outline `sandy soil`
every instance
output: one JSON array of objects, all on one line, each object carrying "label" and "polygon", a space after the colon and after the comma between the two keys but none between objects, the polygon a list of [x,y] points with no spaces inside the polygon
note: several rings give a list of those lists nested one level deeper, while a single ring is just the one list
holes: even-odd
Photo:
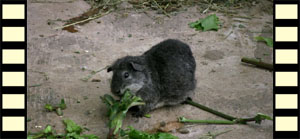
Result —
[{"label": "sandy soil", "polygon": [[[272,3],[264,0],[250,8],[237,9],[238,15],[246,16],[253,15],[252,19],[233,18],[221,13],[216,13],[224,25],[219,31],[199,32],[188,27],[188,23],[216,12],[209,11],[206,15],[199,12],[197,6],[188,8],[184,11],[180,11],[169,18],[154,11],[148,11],[144,13],[139,13],[132,9],[130,5],[126,4],[121,5],[122,10],[92,21],[82,26],[77,26],[79,32],[75,33],[52,29],[63,24],[59,22],[50,22],[57,19],[66,20],[79,15],[88,10],[90,6],[82,0],[76,0],[71,3],[33,3],[28,0],[28,86],[36,86],[28,88],[28,118],[32,119],[28,124],[28,131],[35,132],[49,124],[53,126],[60,133],[64,133],[64,126],[61,120],[67,118],[74,120],[78,124],[90,129],[89,133],[105,138],[108,131],[105,105],[100,101],[99,97],[110,92],[109,86],[112,74],[102,71],[96,74],[87,82],[80,80],[90,74],[91,70],[95,71],[104,68],[118,58],[128,55],[139,55],[164,39],[171,38],[182,40],[190,45],[197,63],[196,76],[198,81],[196,90],[195,101],[225,113],[239,117],[252,117],[258,112],[273,116],[272,72],[257,68],[240,62],[242,57],[256,57],[272,63],[272,49],[262,43],[254,41],[254,37],[260,35],[272,37],[272,14],[267,10],[272,11]],[[183,139],[187,138],[196,139],[210,131],[214,132],[235,129],[231,132],[218,136],[223,139],[272,139],[273,121],[263,121],[260,126],[253,123],[246,125],[187,125],[188,134],[184,134],[174,131],[173,134]],[[124,127],[131,125],[140,130],[150,129],[161,122],[175,121],[180,115],[193,119],[221,119],[216,116],[188,105],[181,105],[174,107],[158,109],[150,113],[153,117],[137,119],[128,114],[124,122]],[[43,108],[46,103],[58,104],[61,98],[65,98],[68,107],[61,118],[53,112],[49,113]],[[92,82],[91,79],[99,79],[101,82]]]}]

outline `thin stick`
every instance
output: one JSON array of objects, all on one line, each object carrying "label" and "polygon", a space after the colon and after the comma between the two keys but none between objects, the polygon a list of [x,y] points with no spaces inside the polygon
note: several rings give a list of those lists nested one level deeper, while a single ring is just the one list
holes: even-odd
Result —
[{"label": "thin stick", "polygon": [[234,32],[232,31],[227,35],[226,35],[224,39],[226,39]]},{"label": "thin stick", "polygon": [[103,14],[99,14],[95,16],[91,17],[88,18],[83,20],[79,21],[69,24],[65,25],[61,27],[57,27],[53,29],[60,29],[71,26],[85,22],[95,19],[108,14],[108,13],[112,11],[110,10],[108,11],[107,12]]},{"label": "thin stick", "polygon": [[240,60],[243,62],[255,65],[258,67],[270,70],[272,71],[273,69],[273,64],[266,63],[256,59],[248,58],[244,57]]},{"label": "thin stick", "polygon": [[81,80],[85,82],[86,82],[94,76],[92,75],[96,75],[95,74],[104,70],[108,68],[110,66],[107,66],[101,69],[96,71],[92,71],[87,77],[80,79]]},{"label": "thin stick", "polygon": [[168,13],[164,10],[162,8],[156,1],[157,0],[153,0],[156,5],[162,10],[167,17],[170,17],[170,15],[168,15]]}]

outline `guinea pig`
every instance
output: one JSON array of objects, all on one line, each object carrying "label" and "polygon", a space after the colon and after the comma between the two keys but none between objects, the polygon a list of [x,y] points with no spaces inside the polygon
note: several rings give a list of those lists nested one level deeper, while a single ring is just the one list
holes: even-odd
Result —
[{"label": "guinea pig", "polygon": [[183,103],[186,99],[191,98],[194,94],[194,90],[196,85],[195,74],[196,63],[191,50],[188,45],[178,40],[172,39],[167,39],[157,44],[140,56],[126,56],[115,61],[112,65],[108,67],[107,72],[113,71],[111,86],[111,92],[118,96],[123,96],[125,89],[130,89],[131,93],[142,98],[145,104],[138,107],[133,113],[134,116],[139,117],[157,108],[164,106],[171,106]]}]

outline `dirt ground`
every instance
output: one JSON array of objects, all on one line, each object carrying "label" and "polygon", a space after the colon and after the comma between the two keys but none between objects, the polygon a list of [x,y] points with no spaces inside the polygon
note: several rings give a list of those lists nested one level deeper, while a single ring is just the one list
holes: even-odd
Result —
[{"label": "dirt ground", "polygon": [[[110,92],[110,82],[112,73],[108,73],[104,70],[95,74],[87,83],[80,79],[89,76],[91,71],[96,71],[105,67],[117,59],[127,55],[140,55],[152,46],[165,39],[172,38],[181,40],[190,45],[197,64],[196,72],[197,86],[193,100],[209,107],[237,117],[252,117],[258,112],[273,116],[272,72],[239,62],[242,57],[256,57],[268,62],[272,62],[272,50],[263,43],[254,41],[254,36],[272,36],[272,2],[263,0],[249,8],[236,9],[239,16],[254,16],[250,19],[230,17],[221,12],[208,11],[208,13],[203,14],[197,10],[197,6],[187,8],[174,14],[169,18],[162,14],[158,14],[154,11],[146,11],[147,14],[137,12],[128,4],[121,4],[122,11],[112,13],[81,26],[76,26],[80,32],[72,33],[62,30],[53,29],[63,24],[51,21],[59,19],[66,20],[79,15],[88,10],[90,6],[82,0],[76,0],[70,3],[33,3],[33,0],[28,0],[28,96],[27,102],[28,118],[32,119],[28,124],[28,131],[35,132],[39,131],[48,124],[54,126],[58,133],[64,133],[63,119],[68,118],[73,120],[78,124],[88,128],[87,134],[94,134],[104,139],[108,131],[106,113],[106,107],[98,97]],[[216,138],[229,139],[273,139],[273,121],[263,121],[261,125],[251,123],[247,125],[185,125],[189,132],[188,134],[182,134],[176,131],[171,133],[183,139],[197,139],[208,132],[217,132],[232,129],[234,130]],[[162,108],[151,112],[151,118],[134,118],[129,113],[124,122],[124,127],[130,125],[141,130],[149,130],[161,122],[175,121],[180,116],[192,119],[221,119],[216,116],[188,105],[181,105],[176,107]],[[219,31],[200,32],[188,27],[188,23],[214,13],[218,15],[223,25]],[[63,116],[58,116],[53,112],[47,112],[44,108],[45,103],[58,104],[61,98],[65,99],[67,106]],[[91,82],[97,78],[101,82]]]}]

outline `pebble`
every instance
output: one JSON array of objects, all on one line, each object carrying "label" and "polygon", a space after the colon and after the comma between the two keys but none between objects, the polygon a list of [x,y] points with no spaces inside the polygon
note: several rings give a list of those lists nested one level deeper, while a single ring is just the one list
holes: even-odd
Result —
[{"label": "pebble", "polygon": [[178,131],[182,134],[188,134],[190,131],[186,128],[180,128]]},{"label": "pebble", "polygon": [[101,80],[99,79],[92,79],[92,82],[101,82]]},{"label": "pebble", "polygon": [[164,122],[160,122],[160,126],[163,127],[166,125],[166,122],[162,121]]}]

